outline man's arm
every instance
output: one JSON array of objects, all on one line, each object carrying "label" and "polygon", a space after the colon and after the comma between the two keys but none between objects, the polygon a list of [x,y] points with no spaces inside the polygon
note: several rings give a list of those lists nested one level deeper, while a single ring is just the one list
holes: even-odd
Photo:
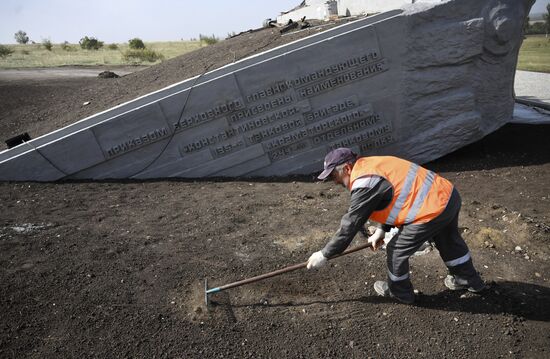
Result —
[{"label": "man's arm", "polygon": [[391,202],[392,194],[392,188],[388,181],[382,179],[376,185],[371,188],[367,187],[353,189],[351,193],[351,202],[347,213],[342,218],[339,229],[333,237],[320,252],[327,258],[340,253],[344,251],[349,245],[358,231],[365,223],[373,211],[382,209]]}]

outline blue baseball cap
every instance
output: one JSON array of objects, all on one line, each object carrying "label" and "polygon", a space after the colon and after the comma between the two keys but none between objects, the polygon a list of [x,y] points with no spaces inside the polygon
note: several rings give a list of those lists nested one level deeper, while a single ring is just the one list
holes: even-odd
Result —
[{"label": "blue baseball cap", "polygon": [[328,153],[325,157],[324,164],[324,171],[316,178],[323,180],[327,178],[332,172],[336,167],[342,164],[350,162],[356,162],[358,155],[348,148],[337,148]]}]

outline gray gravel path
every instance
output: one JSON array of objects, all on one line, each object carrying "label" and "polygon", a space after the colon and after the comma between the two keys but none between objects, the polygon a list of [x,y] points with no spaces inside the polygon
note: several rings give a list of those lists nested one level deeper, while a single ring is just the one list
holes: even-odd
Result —
[{"label": "gray gravel path", "polygon": [[544,102],[550,105],[550,74],[546,73],[523,71],[516,71],[515,82],[515,89],[516,97],[529,100]]},{"label": "gray gravel path", "polygon": [[89,67],[72,67],[69,66],[65,67],[39,68],[9,69],[0,69],[0,81],[41,80],[47,80],[65,78],[97,77],[99,73],[107,70],[112,71],[121,76],[144,69],[148,66],[137,66]]}]

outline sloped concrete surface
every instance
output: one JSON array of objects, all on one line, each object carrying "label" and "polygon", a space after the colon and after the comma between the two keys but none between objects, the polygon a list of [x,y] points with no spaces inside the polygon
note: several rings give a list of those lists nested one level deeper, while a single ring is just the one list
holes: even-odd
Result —
[{"label": "sloped concrete surface", "polygon": [[128,178],[248,176],[276,176],[311,173],[319,169],[325,153],[335,147],[351,147],[361,154],[391,154],[422,162],[432,160],[479,139],[510,121],[514,105],[512,84],[518,50],[521,43],[521,24],[533,1],[493,1],[481,4],[472,0],[457,0],[434,5],[420,4],[407,8],[405,12],[396,11],[366,18],[237,62],[148,95],[91,117],[0,154],[0,169],[4,180],[34,180]]}]

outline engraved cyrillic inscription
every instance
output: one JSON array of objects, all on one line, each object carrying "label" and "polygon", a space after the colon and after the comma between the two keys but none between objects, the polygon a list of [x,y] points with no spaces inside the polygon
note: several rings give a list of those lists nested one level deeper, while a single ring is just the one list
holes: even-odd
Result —
[{"label": "engraved cyrillic inscription", "polygon": [[[305,150],[311,147],[310,143],[306,140],[267,152],[270,159],[273,162],[285,159],[297,153]],[[396,141],[392,134],[370,141],[361,145],[360,149],[363,153],[373,149],[383,147],[392,143]],[[330,146],[330,149],[334,149],[340,147],[340,143],[335,145]],[[371,134],[381,133],[383,131],[379,131],[375,129]],[[383,130],[387,129],[383,127]]]},{"label": "engraved cyrillic inscription", "polygon": [[[387,63],[376,50],[364,55],[355,57],[310,73],[293,80],[282,80],[244,96],[247,105],[243,105],[241,101],[230,102],[226,107],[206,111],[184,119],[176,126],[178,130],[194,126],[224,116],[230,126],[222,132],[205,136],[184,144],[180,148],[182,155],[206,149],[210,149],[213,156],[218,158],[252,145],[260,143],[272,161],[277,161],[314,146],[322,146],[335,141],[364,144],[368,140],[382,135],[376,131],[383,131],[380,115],[373,113],[371,104],[361,105],[357,95],[337,100],[321,108],[311,109],[309,98],[343,85],[375,75],[388,69]],[[296,102],[296,95],[303,100],[303,106]]]},{"label": "engraved cyrillic inscription", "polygon": [[368,78],[388,70],[388,66],[386,60],[382,60],[382,61],[362,67],[362,68],[330,78],[321,82],[301,88],[297,91],[300,97],[303,98],[313,96],[353,82],[357,80]]},{"label": "engraved cyrillic inscription", "polygon": [[308,137],[308,132],[304,129],[297,131],[287,134],[286,134],[268,142],[263,143],[264,149],[268,150],[268,151],[288,145],[304,139]]},{"label": "engraved cyrillic inscription", "polygon": [[165,127],[164,128],[156,129],[149,132],[143,135],[137,137],[131,138],[128,140],[111,147],[107,152],[108,156],[111,157],[133,150],[164,138],[169,135],[169,129]]},{"label": "engraved cyrillic inscription", "polygon": [[292,96],[282,96],[267,102],[256,105],[234,114],[229,117],[230,122],[234,123],[252,116],[260,115],[266,112],[274,110],[280,107],[285,106],[293,102],[294,100]]},{"label": "engraved cyrillic inscription", "polygon": [[281,111],[269,114],[259,118],[257,118],[241,124],[237,128],[238,132],[242,133],[254,130],[261,127],[268,125],[276,121],[285,119],[293,115],[297,114],[300,110],[296,107],[292,107]]},{"label": "engraved cyrillic inscription", "polygon": [[240,110],[245,107],[240,98],[232,101],[203,112],[194,115],[190,117],[183,118],[177,122],[173,124],[176,132],[210,121],[227,114],[233,112]]},{"label": "engraved cyrillic inscription", "polygon": [[[356,122],[353,126],[365,127],[374,124],[380,120],[379,115],[365,117],[371,113],[370,105],[365,107],[367,108],[355,110],[336,116],[324,121],[316,123],[307,127],[308,132],[312,135],[326,131]],[[362,119],[362,121],[358,121]]]},{"label": "engraved cyrillic inscription", "polygon": [[334,76],[347,71],[355,67],[361,66],[375,61],[379,59],[380,57],[379,53],[374,50],[369,53],[356,57],[352,58],[337,64],[334,64],[293,80],[292,84],[296,87],[304,86],[310,83],[325,79],[326,78]]},{"label": "engraved cyrillic inscription", "polygon": [[365,152],[371,150],[375,148],[383,147],[396,141],[392,134],[385,136],[377,139],[373,141],[368,142],[360,146],[361,151]]},{"label": "engraved cyrillic inscription", "polygon": [[[358,133],[348,138],[344,139],[332,144],[329,148],[333,149],[341,147],[349,147],[383,135],[388,133],[392,131],[392,128],[390,124],[386,124],[379,127],[373,128],[363,132]],[[318,142],[315,143],[329,142],[350,133],[343,134],[334,132],[336,133],[324,134],[313,140]]]},{"label": "engraved cyrillic inscription", "polygon": [[306,124],[303,119],[296,119],[289,121],[283,122],[275,125],[255,132],[248,136],[247,135],[247,140],[252,144],[261,142],[266,139],[274,137],[298,128],[302,127]]},{"label": "engraved cyrillic inscription", "polygon": [[[379,115],[374,115],[362,120],[342,127],[332,131],[329,131],[320,135],[313,137],[312,140],[315,145],[318,145],[332,141],[338,138],[351,135],[367,128],[374,125],[381,120]],[[338,146],[341,147],[347,147],[345,146]]]},{"label": "engraved cyrillic inscription", "polygon": [[307,141],[302,141],[297,143],[281,148],[271,151],[268,151],[269,158],[272,162],[276,161],[281,160],[290,156],[297,152],[302,151],[306,149],[310,146]]},{"label": "engraved cyrillic inscription", "polygon": [[245,143],[244,140],[237,140],[232,142],[218,146],[212,149],[211,152],[214,157],[220,157],[229,154],[245,147]]},{"label": "engraved cyrillic inscription", "polygon": [[309,112],[304,115],[306,122],[310,123],[330,116],[339,113],[343,112],[358,106],[359,102],[356,96],[354,96],[343,100],[339,102],[321,109]]},{"label": "engraved cyrillic inscription", "polygon": [[262,100],[266,98],[280,94],[285,92],[291,88],[291,83],[283,81],[267,88],[250,94],[245,97],[248,103],[257,101]]},{"label": "engraved cyrillic inscription", "polygon": [[370,112],[362,109],[357,110],[320,122],[308,126],[304,128],[284,135],[264,143],[264,148],[268,151],[288,145],[309,137],[314,136],[320,133],[327,132],[332,135],[324,134],[313,137],[313,143],[317,145],[322,144],[322,141],[326,141],[328,137],[332,138],[336,138],[345,136],[369,126],[376,124],[381,118],[377,115],[367,116]]},{"label": "engraved cyrillic inscription", "polygon": [[181,148],[181,153],[190,153],[204,149],[204,148],[227,140],[237,134],[236,130],[231,128],[224,131],[214,135],[198,139],[190,143],[184,144]]}]

